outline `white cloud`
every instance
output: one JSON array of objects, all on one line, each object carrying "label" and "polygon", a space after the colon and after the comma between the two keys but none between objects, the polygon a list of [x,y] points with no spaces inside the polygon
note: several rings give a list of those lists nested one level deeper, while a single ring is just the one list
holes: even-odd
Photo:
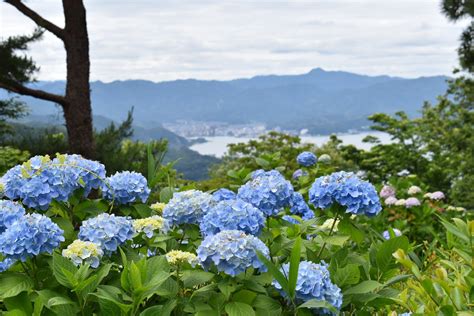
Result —
[{"label": "white cloud", "polygon": [[[316,67],[332,70],[343,70],[369,74],[384,74],[413,77],[424,75],[450,74],[457,61],[456,51],[459,36],[465,23],[452,24],[440,13],[438,1],[428,0],[285,0],[277,1],[257,0],[207,0],[203,1],[187,0],[134,1],[86,0],[91,51],[91,80],[146,79],[156,81],[171,80],[181,78],[226,79],[272,73],[302,73]],[[61,42],[52,35],[47,35],[44,40],[32,47],[31,54],[41,67],[40,79],[63,79],[65,54]],[[3,36],[30,32],[35,25],[7,4],[0,2],[0,25]],[[62,26],[63,20],[60,2],[51,0],[32,0],[27,3],[47,18]]]}]

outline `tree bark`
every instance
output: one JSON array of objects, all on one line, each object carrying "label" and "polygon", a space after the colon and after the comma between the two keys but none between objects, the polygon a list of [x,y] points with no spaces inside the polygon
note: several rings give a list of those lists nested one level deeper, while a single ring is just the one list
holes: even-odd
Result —
[{"label": "tree bark", "polygon": [[65,118],[70,152],[80,154],[88,158],[94,158],[95,150],[93,134],[92,115],[89,78],[90,74],[89,43],[87,28],[86,11],[82,0],[62,0],[66,26],[62,29],[44,18],[24,4],[21,0],[3,0],[13,6],[36,23],[61,39],[64,43],[67,59],[67,76],[65,96],[61,96],[42,91],[29,88],[19,83],[0,83],[0,87],[16,93],[58,103],[62,106]]},{"label": "tree bark", "polygon": [[90,87],[89,81],[90,73],[89,44],[86,17],[86,11],[82,0],[63,0],[63,5],[65,20],[65,30],[64,42],[67,58],[67,77],[65,99],[66,101],[63,107],[68,136],[70,151],[84,156],[89,158],[93,158],[95,149],[93,137],[92,112],[91,108]]}]

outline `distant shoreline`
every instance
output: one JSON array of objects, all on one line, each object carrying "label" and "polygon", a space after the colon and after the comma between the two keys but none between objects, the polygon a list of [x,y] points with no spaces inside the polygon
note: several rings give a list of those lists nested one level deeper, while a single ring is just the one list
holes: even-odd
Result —
[{"label": "distant shoreline", "polygon": [[[326,135],[306,135],[300,136],[303,143],[312,143],[318,146],[321,146],[329,140],[331,135],[336,135],[346,145],[351,144],[361,149],[369,150],[373,144],[363,142],[363,140],[366,136],[371,135],[378,137],[382,143],[391,143],[390,135],[382,132],[374,131],[363,131],[356,133],[345,133]],[[209,136],[207,137],[200,137],[205,140],[205,142],[196,143],[189,147],[191,149],[203,155],[208,155],[220,158],[226,153],[228,144],[239,143],[245,143],[252,139],[256,139],[258,137],[247,137],[225,136]]]}]

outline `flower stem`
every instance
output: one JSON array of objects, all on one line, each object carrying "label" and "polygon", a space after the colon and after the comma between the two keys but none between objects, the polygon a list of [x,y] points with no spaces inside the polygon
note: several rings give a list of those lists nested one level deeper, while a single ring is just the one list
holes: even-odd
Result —
[{"label": "flower stem", "polygon": [[[328,237],[330,237],[331,236],[333,232],[339,216],[339,209],[337,209],[335,215],[335,217],[330,229]],[[324,242],[319,252],[318,251],[317,259],[319,259],[326,246],[326,241],[324,241]]]}]

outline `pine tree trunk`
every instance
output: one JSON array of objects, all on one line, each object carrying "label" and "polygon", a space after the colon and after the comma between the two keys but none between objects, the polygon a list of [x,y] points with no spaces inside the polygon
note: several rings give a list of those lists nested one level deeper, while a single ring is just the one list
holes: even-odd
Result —
[{"label": "pine tree trunk", "polygon": [[63,107],[68,134],[69,148],[72,153],[80,154],[88,158],[94,158],[95,152],[93,134],[92,116],[89,79],[90,73],[89,45],[86,16],[86,11],[82,0],[63,0],[63,4],[65,19],[65,34],[64,42],[67,55],[67,80],[65,97],[66,101]]}]

